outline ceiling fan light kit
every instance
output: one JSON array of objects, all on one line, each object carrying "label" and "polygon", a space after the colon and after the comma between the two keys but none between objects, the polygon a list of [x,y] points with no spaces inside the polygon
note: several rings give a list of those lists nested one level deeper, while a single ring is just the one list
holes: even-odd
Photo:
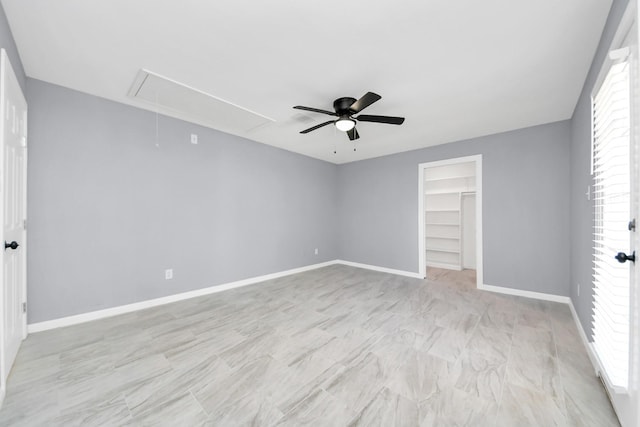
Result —
[{"label": "ceiling fan light kit", "polygon": [[343,117],[343,118],[338,119],[335,123],[336,128],[341,131],[346,132],[354,128],[356,123],[355,122],[355,121],[347,117]]},{"label": "ceiling fan light kit", "polygon": [[300,106],[295,106],[292,108],[339,117],[335,120],[330,120],[299,132],[305,134],[333,123],[337,129],[346,133],[351,141],[359,139],[359,135],[355,127],[356,121],[381,123],[399,125],[403,123],[405,119],[402,117],[398,117],[374,115],[365,115],[353,116],[367,107],[381,99],[381,96],[372,92],[368,92],[358,100],[350,97],[344,97],[336,99],[333,104],[334,112],[310,107]]}]

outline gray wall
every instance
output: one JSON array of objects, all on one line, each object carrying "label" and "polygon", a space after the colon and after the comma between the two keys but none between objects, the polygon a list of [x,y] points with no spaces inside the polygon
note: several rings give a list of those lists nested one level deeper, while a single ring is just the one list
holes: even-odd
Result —
[{"label": "gray wall", "polygon": [[[32,79],[28,79],[29,125],[29,244],[28,273],[29,323],[47,320],[163,296],[331,260],[337,257],[335,231],[337,166],[195,125],[162,116],[159,121],[159,148],[155,141],[155,114]],[[174,280],[164,280],[165,268],[174,268]],[[199,134],[199,145],[190,144],[190,133]],[[321,254],[314,256],[316,246]]]},{"label": "gray wall", "polygon": [[[219,284],[337,258],[417,272],[417,165],[423,162],[476,154],[484,155],[484,271],[486,284],[571,296],[587,332],[591,313],[591,205],[583,195],[589,182],[589,92],[627,0],[614,0],[607,26],[572,121],[546,125],[339,166],[335,166],[167,117],[160,117],[159,148],[155,144],[155,118],[154,114],[26,78],[6,18],[0,6],[0,46],[6,49],[23,88],[27,87],[30,117],[29,200],[29,323],[36,322]],[[170,282],[163,279],[164,268],[174,268],[175,278]],[[188,144],[189,133],[200,134],[200,145]],[[576,283],[582,283],[581,296],[576,296]],[[320,256],[313,256],[314,247],[320,247]]]},{"label": "gray wall", "polygon": [[[163,116],[159,118],[159,147],[155,146],[155,114],[28,78],[27,93],[30,111],[29,204],[29,324],[192,290],[339,258],[402,270],[417,271],[417,165],[422,162],[483,153],[485,284],[563,295],[568,295],[569,271],[566,259],[569,248],[569,122],[562,122],[338,166]],[[164,281],[165,268],[174,268],[174,280]],[[189,143],[191,132],[199,134],[199,145]]]},{"label": "gray wall", "polygon": [[[592,185],[592,178],[590,172],[591,126],[590,97],[593,86],[628,2],[627,0],[614,0],[602,37],[571,122],[571,215],[571,298],[587,335],[591,338],[591,322],[593,297],[592,272],[592,247],[593,205],[585,196],[588,186]],[[580,296],[577,295],[577,287],[580,283]]]},{"label": "gray wall", "polygon": [[22,63],[17,50],[6,16],[5,11],[0,3],[0,47],[5,49],[23,92],[26,90],[26,78]]},{"label": "gray wall", "polygon": [[569,292],[569,259],[570,237],[569,204],[569,159],[570,123],[565,121],[520,130],[342,165],[338,170],[339,254],[341,259],[414,272],[418,272],[418,164],[431,161],[477,154],[483,154],[483,232],[484,284],[568,296]]}]

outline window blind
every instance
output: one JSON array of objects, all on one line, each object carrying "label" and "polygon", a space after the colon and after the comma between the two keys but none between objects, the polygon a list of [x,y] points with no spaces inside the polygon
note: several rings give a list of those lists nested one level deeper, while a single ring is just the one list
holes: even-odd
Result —
[{"label": "window blind", "polygon": [[592,170],[594,182],[593,195],[594,199],[593,268],[594,299],[593,314],[593,329],[594,347],[605,375],[613,387],[627,389],[629,376],[630,278],[629,263],[621,264],[614,257],[617,252],[628,250],[630,237],[627,227],[630,216],[630,75],[628,59],[612,64],[592,101],[593,133]]}]

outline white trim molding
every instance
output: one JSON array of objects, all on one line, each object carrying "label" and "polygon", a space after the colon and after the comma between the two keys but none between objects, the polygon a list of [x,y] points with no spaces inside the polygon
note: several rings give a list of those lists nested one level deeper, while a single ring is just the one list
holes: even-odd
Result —
[{"label": "white trim molding", "polygon": [[[34,333],[83,323],[115,316],[184,300],[234,289],[282,277],[333,265],[342,265],[418,279],[424,279],[420,273],[394,269],[367,264],[342,260],[330,261],[246,279],[172,295],[104,309],[31,324],[28,325],[28,333]],[[569,304],[586,347],[589,349],[587,341],[569,297],[488,285],[482,284],[478,288],[482,290],[499,293]]]},{"label": "white trim molding", "polygon": [[478,290],[479,289],[492,292],[517,296],[561,303],[570,304],[571,302],[570,297],[551,294],[537,292],[517,289],[503,287],[483,284],[482,284],[478,286]]},{"label": "white trim molding", "polygon": [[28,325],[28,333],[34,333],[78,324],[128,313],[184,300],[246,286],[269,280],[333,265],[340,262],[333,260],[327,262],[316,264],[265,275],[250,278],[191,291],[114,307],[65,317],[31,324]]},{"label": "white trim molding", "polygon": [[341,260],[330,261],[246,279],[158,298],[99,310],[31,324],[28,325],[28,333],[34,333],[74,325],[124,314],[184,300],[246,286],[269,280],[337,264],[420,279],[424,278],[418,273]]},{"label": "white trim molding", "polygon": [[590,343],[587,337],[576,310],[570,297],[556,295],[516,289],[502,287],[482,284],[479,289],[486,291],[524,297],[548,301],[563,303],[568,305],[577,328],[582,342],[593,367],[595,375],[599,375],[601,371],[600,363],[594,351],[592,343]]},{"label": "white trim molding", "polygon": [[334,263],[348,266],[365,269],[408,277],[420,279],[424,279],[424,275],[415,272],[411,272],[382,267],[354,262],[341,260],[336,260]]},{"label": "white trim molding", "polygon": [[599,376],[600,369],[599,362],[593,348],[592,343],[590,343],[587,337],[578,315],[574,305],[572,301],[569,301],[569,307],[570,309],[581,339],[586,350],[588,356],[594,369],[595,374]]}]

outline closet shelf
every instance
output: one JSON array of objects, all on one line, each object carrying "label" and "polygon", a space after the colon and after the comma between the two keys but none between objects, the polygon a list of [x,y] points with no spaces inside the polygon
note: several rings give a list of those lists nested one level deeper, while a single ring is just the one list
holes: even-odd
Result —
[{"label": "closet shelf", "polygon": [[451,249],[432,247],[427,247],[426,250],[428,252],[442,252],[451,253],[460,254],[460,250],[458,249]]},{"label": "closet shelf", "polygon": [[426,260],[426,263],[427,267],[441,268],[454,270],[459,271],[463,270],[460,264],[454,264],[441,262],[434,260]]},{"label": "closet shelf", "polygon": [[453,194],[458,195],[461,193],[466,193],[470,191],[460,189],[462,190],[425,190],[424,194],[427,195],[446,195]]},{"label": "closet shelf", "polygon": [[459,179],[464,179],[475,178],[475,174],[473,175],[463,175],[447,177],[437,178],[425,178],[425,182],[434,182],[446,180]]},{"label": "closet shelf", "polygon": [[424,177],[423,198],[425,214],[422,219],[424,223],[424,248],[427,265],[442,268],[461,270],[463,262],[463,245],[464,241],[462,233],[465,228],[463,221],[463,205],[464,195],[468,193],[475,193],[477,177],[471,163],[463,163],[458,165],[451,165],[447,167],[439,167],[429,172],[425,170]]}]

